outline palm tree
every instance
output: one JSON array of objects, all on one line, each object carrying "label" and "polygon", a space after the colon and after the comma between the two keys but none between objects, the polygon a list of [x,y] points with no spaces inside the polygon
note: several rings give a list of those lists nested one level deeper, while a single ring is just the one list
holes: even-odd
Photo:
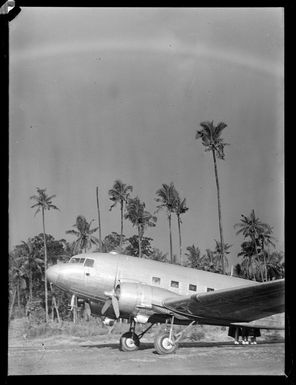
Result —
[{"label": "palm tree", "polygon": [[[216,244],[214,252],[217,256],[218,260],[219,261],[221,265],[221,270],[222,268],[222,248],[220,242],[219,243],[216,239],[215,242]],[[227,243],[224,243],[223,247],[224,255],[224,267],[228,267],[229,265],[228,259],[227,259],[226,255],[230,254],[230,253],[229,249],[233,246]]]},{"label": "palm tree", "polygon": [[204,270],[213,272],[218,273],[222,272],[221,271],[219,264],[220,260],[218,255],[213,251],[207,248],[206,250],[206,254],[204,254],[201,258],[201,268]]},{"label": "palm tree", "polygon": [[130,192],[132,192],[133,188],[131,185],[127,185],[125,184],[120,180],[115,180],[113,187],[110,189],[108,193],[110,197],[110,200],[114,202],[111,206],[109,210],[111,211],[113,207],[115,207],[118,202],[120,203],[121,220],[120,245],[120,250],[122,249],[123,229],[123,214],[124,204],[126,204],[128,200]]},{"label": "palm tree", "polygon": [[10,304],[9,317],[9,321],[11,318],[14,306],[16,296],[17,296],[18,302],[18,308],[20,312],[20,295],[21,289],[22,289],[26,288],[26,284],[25,277],[26,273],[21,260],[18,256],[18,251],[17,251],[10,253],[9,273],[11,286],[13,286],[13,290],[12,299]]},{"label": "palm tree", "polygon": [[222,271],[225,275],[224,260],[224,245],[223,234],[222,217],[221,210],[220,189],[218,176],[216,156],[220,159],[224,160],[224,146],[228,144],[223,141],[221,136],[223,129],[228,126],[224,122],[220,122],[217,126],[214,126],[213,122],[205,121],[207,122],[201,122],[200,124],[202,128],[201,130],[197,130],[195,139],[201,138],[206,151],[211,151],[213,156],[214,168],[216,184],[217,191],[218,209],[219,229],[220,235],[221,253]]},{"label": "palm tree", "polygon": [[140,201],[139,197],[132,198],[134,199],[129,199],[126,207],[127,211],[125,215],[125,219],[129,219],[131,221],[132,225],[137,227],[138,231],[139,256],[140,259],[142,256],[142,239],[144,235],[144,232],[147,227],[152,227],[156,224],[157,218],[147,211],[145,209],[145,203]]},{"label": "palm tree", "polygon": [[33,295],[33,271],[37,271],[41,272],[42,270],[41,266],[44,264],[44,261],[38,257],[39,254],[37,250],[35,249],[31,239],[28,239],[28,242],[22,241],[21,249],[21,254],[19,257],[21,261],[22,265],[27,276],[29,281],[29,301],[32,301]]},{"label": "palm tree", "polygon": [[78,254],[82,252],[86,253],[86,251],[94,245],[99,246],[99,240],[95,236],[91,235],[98,230],[98,227],[91,229],[91,225],[94,220],[92,220],[88,223],[85,217],[79,214],[76,219],[76,223],[72,226],[77,228],[77,230],[67,230],[66,233],[67,234],[75,235],[78,238],[74,241],[73,246],[73,253]]},{"label": "palm tree", "polygon": [[181,215],[184,214],[188,209],[188,207],[186,207],[186,199],[184,198],[183,200],[180,198],[178,192],[177,194],[175,211],[177,218],[178,223],[179,241],[179,250],[180,260],[180,264],[182,264],[182,247],[181,228],[181,222],[182,224]]},{"label": "palm tree", "polygon": [[157,248],[152,248],[152,252],[149,256],[149,260],[150,259],[162,262],[167,262],[167,253],[163,253],[162,251]]},{"label": "palm tree", "polygon": [[267,253],[266,261],[267,279],[267,280],[283,278],[285,274],[284,273],[284,260],[283,262],[284,257],[283,253],[276,251],[271,252],[273,253]]},{"label": "palm tree", "polygon": [[270,245],[274,247],[276,246],[273,242],[274,237],[271,235],[273,230],[272,227],[267,224],[262,223],[262,229],[258,236],[258,240],[261,248],[261,253],[260,253],[263,257],[264,266],[265,278],[266,282],[268,278],[267,275],[268,275],[267,266],[267,261],[266,257],[268,254],[265,249],[265,246],[269,246]]},{"label": "palm tree", "polygon": [[[255,215],[255,211],[253,209],[249,216],[241,215],[241,219],[240,223],[235,224],[234,227],[240,229],[236,232],[236,236],[241,233],[246,238],[250,237],[252,246],[248,251],[252,251],[259,266],[260,264],[260,256],[259,254],[261,250],[260,245],[262,248],[262,239],[264,244],[268,238],[271,243],[271,231],[272,231],[270,226],[260,221],[260,219]],[[264,281],[263,271],[261,270],[262,281]],[[264,252],[263,257],[265,258]]]},{"label": "palm tree", "polygon": [[188,257],[188,262],[184,265],[192,268],[201,269],[202,269],[203,260],[202,262],[203,257],[201,257],[201,253],[199,247],[194,245],[190,246],[189,246],[185,249],[189,252],[184,254]]},{"label": "palm tree", "polygon": [[173,262],[172,237],[171,224],[171,217],[172,213],[176,210],[177,193],[173,183],[171,181],[170,185],[164,184],[162,184],[162,188],[156,191],[156,195],[159,197],[155,199],[155,201],[160,203],[157,207],[157,211],[164,208],[166,211],[168,216],[169,230],[170,253],[170,259],[172,264]]},{"label": "palm tree", "polygon": [[34,215],[34,216],[41,211],[42,215],[43,234],[44,248],[44,268],[45,296],[45,308],[46,322],[48,322],[48,305],[47,300],[48,296],[47,287],[47,279],[45,273],[45,272],[47,268],[47,249],[45,227],[45,210],[49,210],[51,209],[58,210],[60,209],[56,206],[52,204],[52,199],[57,195],[47,196],[46,191],[46,189],[41,189],[37,187],[37,191],[38,195],[34,195],[30,197],[30,199],[34,200],[36,203],[30,207],[33,208],[37,207],[36,211]]},{"label": "palm tree", "polygon": [[[261,273],[259,266],[260,264],[259,258],[255,251],[253,242],[251,241],[246,241],[241,244],[241,247],[242,251],[238,253],[237,257],[242,257],[241,267],[241,271],[244,276],[248,279],[252,279],[257,278],[258,272]],[[261,275],[261,281],[262,279],[262,273]]]}]

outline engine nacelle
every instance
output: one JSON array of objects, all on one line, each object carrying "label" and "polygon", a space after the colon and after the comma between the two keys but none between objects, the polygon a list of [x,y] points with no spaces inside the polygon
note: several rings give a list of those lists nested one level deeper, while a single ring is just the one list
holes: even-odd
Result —
[{"label": "engine nacelle", "polygon": [[123,282],[117,286],[117,290],[119,303],[119,308],[121,313],[136,315],[140,312],[151,313],[155,311],[157,306],[162,306],[162,301],[167,298],[175,296],[179,296],[177,294],[168,290],[148,285],[135,282]]}]

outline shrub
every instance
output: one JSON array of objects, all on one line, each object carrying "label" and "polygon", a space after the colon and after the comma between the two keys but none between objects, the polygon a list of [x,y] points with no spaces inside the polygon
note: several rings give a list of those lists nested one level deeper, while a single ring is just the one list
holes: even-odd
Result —
[{"label": "shrub", "polygon": [[195,330],[193,331],[192,331],[189,337],[189,339],[195,341],[199,341],[205,337],[205,332],[202,330]]}]

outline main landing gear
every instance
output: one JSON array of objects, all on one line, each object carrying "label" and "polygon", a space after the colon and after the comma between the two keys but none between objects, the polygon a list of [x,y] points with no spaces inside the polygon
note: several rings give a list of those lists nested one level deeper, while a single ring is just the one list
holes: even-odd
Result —
[{"label": "main landing gear", "polygon": [[192,321],[187,327],[180,332],[176,334],[173,334],[174,316],[171,317],[170,329],[168,332],[167,330],[163,333],[159,334],[155,337],[154,344],[155,350],[156,350],[158,354],[170,354],[174,352],[175,352],[178,347],[178,344],[181,339],[191,326],[196,323],[196,321]]},{"label": "main landing gear", "polygon": [[[187,327],[180,332],[176,334],[173,333],[174,317],[175,316],[171,316],[171,320],[169,329],[164,332],[157,335],[154,340],[154,346],[157,353],[162,355],[165,354],[169,354],[175,352],[178,347],[178,343],[185,333],[197,321],[192,321]],[[129,331],[123,334],[120,339],[120,350],[127,352],[128,351],[134,351],[139,349],[140,344],[140,340],[143,336],[154,324],[152,324],[140,334],[138,336],[135,332],[135,322],[132,317],[130,320],[130,327]]]}]

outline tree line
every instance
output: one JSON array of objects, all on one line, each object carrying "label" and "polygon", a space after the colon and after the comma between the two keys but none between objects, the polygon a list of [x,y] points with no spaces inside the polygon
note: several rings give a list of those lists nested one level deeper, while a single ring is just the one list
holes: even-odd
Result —
[{"label": "tree line", "polygon": [[[94,218],[89,221],[82,215],[78,215],[71,229],[64,233],[75,236],[74,241],[69,242],[64,239],[57,240],[46,232],[45,223],[45,214],[47,210],[61,210],[52,202],[56,195],[47,195],[46,189],[37,188],[37,193],[29,198],[33,201],[32,209],[36,209],[35,214],[41,213],[42,233],[15,246],[9,256],[10,306],[10,317],[16,302],[19,309],[32,301],[34,297],[42,300],[44,305],[46,323],[49,319],[48,298],[48,284],[45,274],[46,268],[59,260],[66,261],[73,255],[89,251],[93,252],[98,251],[105,252],[116,251],[141,258],[149,258],[160,261],[173,263],[213,272],[224,274],[229,264],[227,256],[232,245],[224,242],[221,207],[220,188],[217,165],[217,159],[225,160],[224,148],[226,144],[221,136],[222,132],[227,125],[222,121],[216,126],[211,122],[201,122],[201,129],[196,131],[196,139],[201,139],[203,147],[212,154],[217,195],[218,221],[220,239],[215,241],[215,246],[213,250],[207,249],[203,255],[197,245],[187,246],[184,260],[181,228],[182,217],[189,209],[186,203],[186,198],[180,196],[172,181],[170,184],[163,184],[155,193],[156,210],[153,214],[146,209],[146,205],[138,196],[132,197],[133,186],[124,183],[119,179],[115,180],[112,187],[108,191],[108,196],[111,201],[110,211],[118,205],[120,212],[120,234],[113,232],[102,239],[102,229],[100,215],[98,187],[96,188],[98,227],[93,227]],[[238,257],[242,260],[236,265],[233,273],[244,278],[264,281],[284,277],[284,256],[282,252],[276,251],[271,226],[261,221],[252,210],[249,216],[241,215],[240,222],[234,225],[237,230],[236,234],[244,237]],[[166,214],[168,221],[169,247],[169,257],[160,250],[152,246],[153,239],[144,235],[148,227],[155,227],[157,222],[157,214],[161,211]],[[174,215],[178,226],[179,258],[173,253],[172,232],[172,223]],[[124,220],[129,220],[137,233],[128,238],[124,234]],[[60,293],[60,302],[64,302]],[[98,231],[99,237],[93,235]]]}]

